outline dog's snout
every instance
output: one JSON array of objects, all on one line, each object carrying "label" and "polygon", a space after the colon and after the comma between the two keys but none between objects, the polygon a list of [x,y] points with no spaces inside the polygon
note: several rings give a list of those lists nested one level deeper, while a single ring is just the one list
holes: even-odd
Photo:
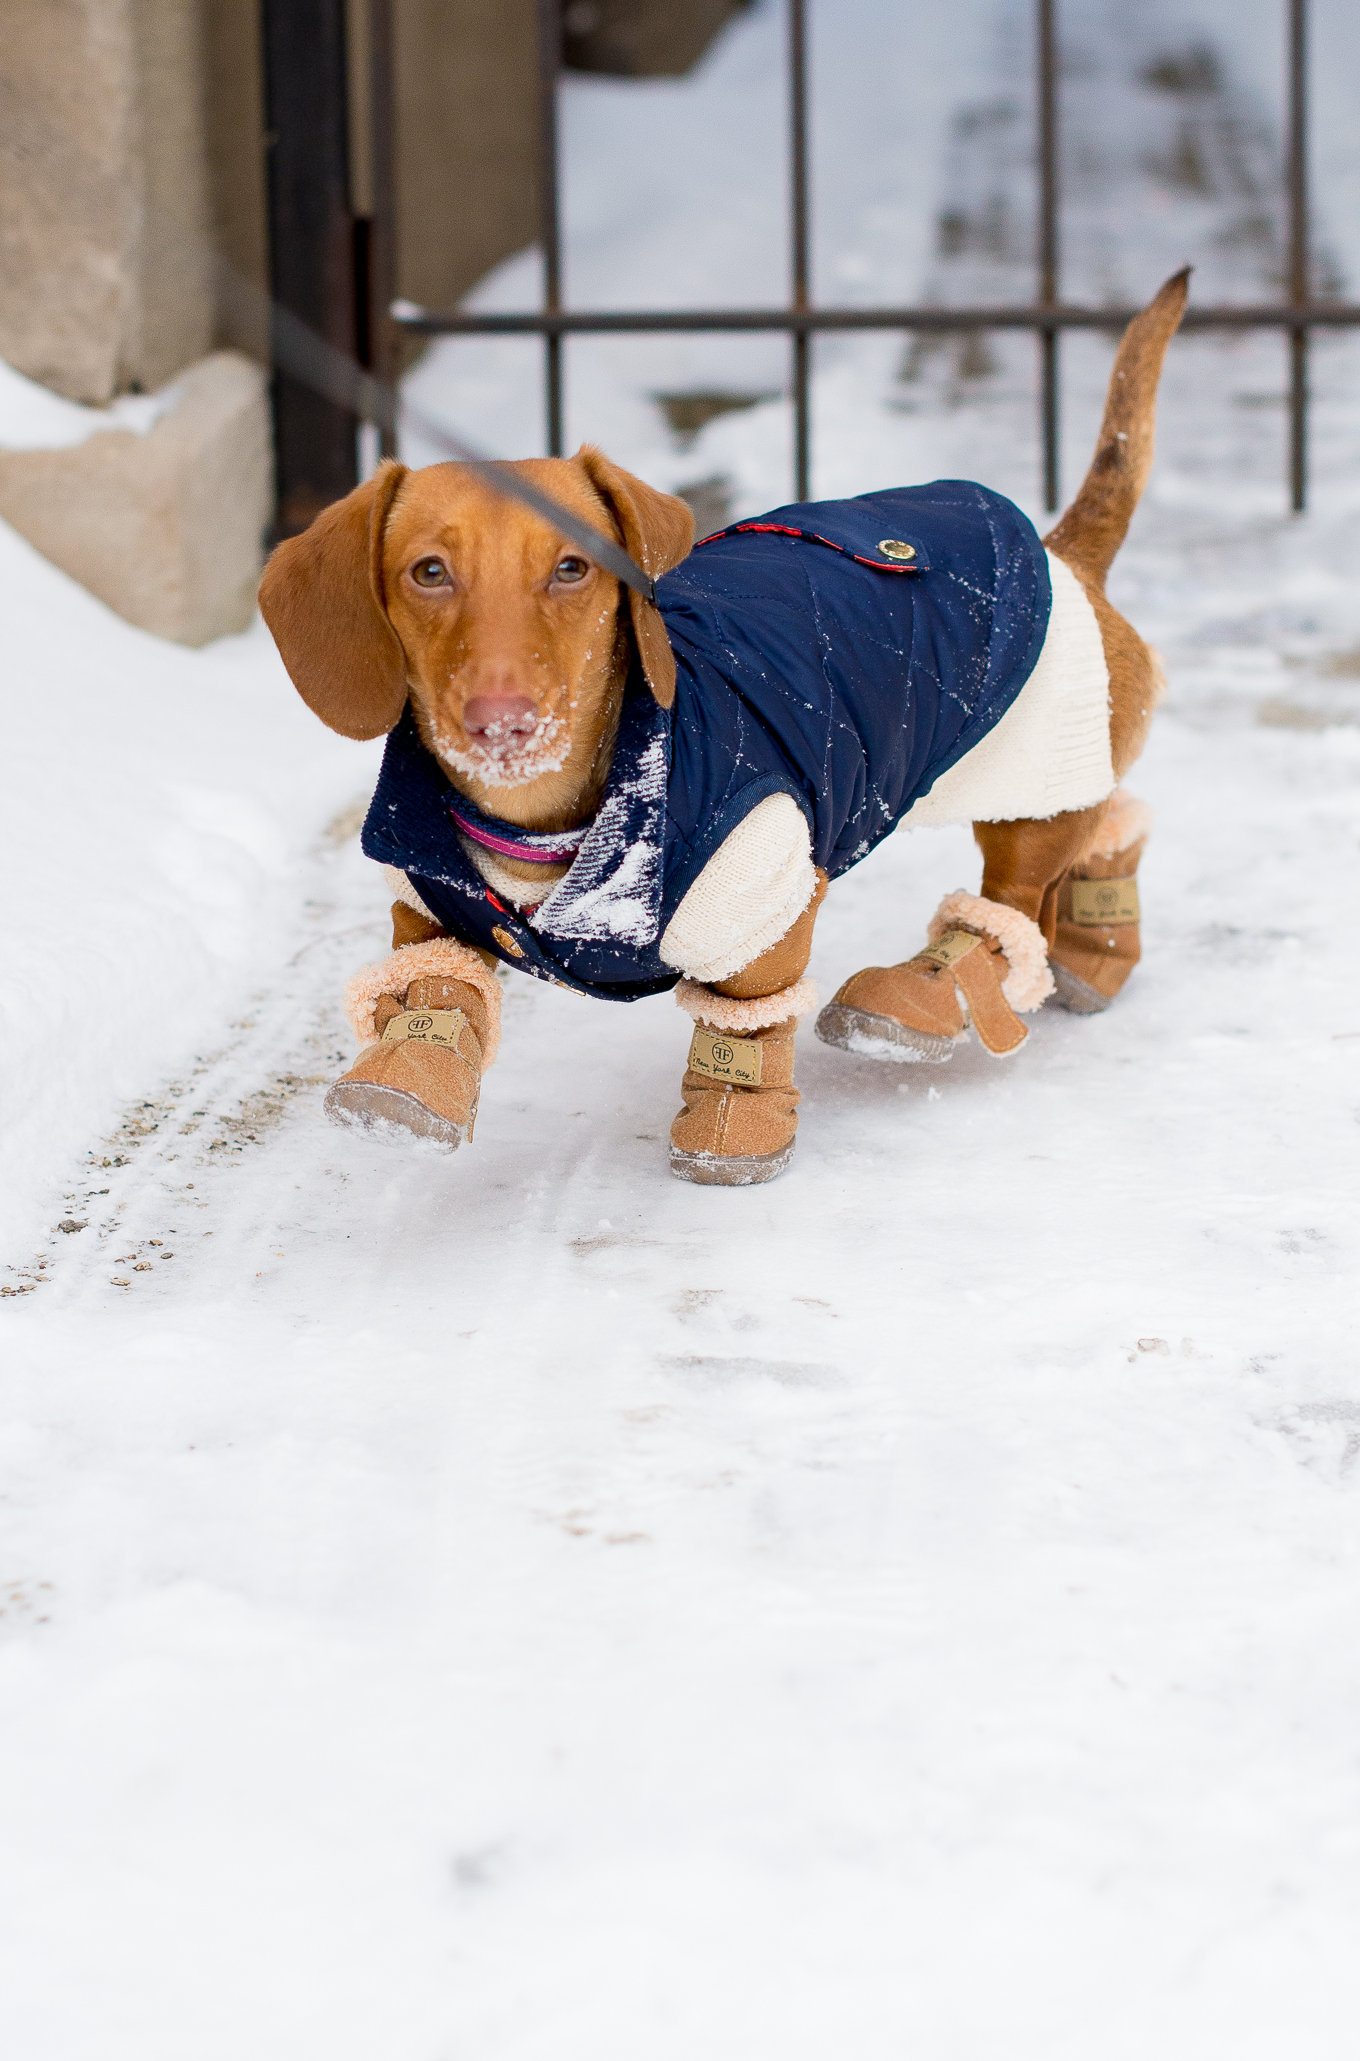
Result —
[{"label": "dog's snout", "polygon": [[531,734],[536,727],[537,715],[533,702],[525,695],[506,694],[502,695],[477,695],[469,700],[464,711],[464,726],[470,735],[493,740]]}]

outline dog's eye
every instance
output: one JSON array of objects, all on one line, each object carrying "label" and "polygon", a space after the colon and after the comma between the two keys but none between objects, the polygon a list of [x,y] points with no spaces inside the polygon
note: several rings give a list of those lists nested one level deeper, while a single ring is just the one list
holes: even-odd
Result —
[{"label": "dog's eye", "polygon": [[411,570],[411,577],[417,585],[426,588],[434,588],[448,583],[448,572],[442,561],[436,557],[426,557],[415,563]]},{"label": "dog's eye", "polygon": [[553,578],[558,584],[575,584],[584,578],[590,569],[587,561],[577,556],[567,556],[558,562],[554,570]]}]

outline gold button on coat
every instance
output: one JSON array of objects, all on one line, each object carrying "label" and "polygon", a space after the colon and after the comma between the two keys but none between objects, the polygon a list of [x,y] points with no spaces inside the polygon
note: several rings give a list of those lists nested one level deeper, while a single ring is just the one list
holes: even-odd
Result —
[{"label": "gold button on coat", "polygon": [[516,958],[524,957],[523,949],[516,941],[507,930],[500,926],[494,926],[491,935],[502,948]]},{"label": "gold button on coat", "polygon": [[916,548],[906,541],[891,539],[880,540],[877,548],[883,556],[893,561],[904,562],[913,560],[916,556]]}]

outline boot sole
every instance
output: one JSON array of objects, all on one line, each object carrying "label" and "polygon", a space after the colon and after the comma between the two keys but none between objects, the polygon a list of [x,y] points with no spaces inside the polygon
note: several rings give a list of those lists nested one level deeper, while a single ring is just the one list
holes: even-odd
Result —
[{"label": "boot sole", "polygon": [[833,1002],[824,1007],[815,1023],[815,1035],[823,1042],[861,1057],[899,1063],[941,1063],[949,1060],[966,1033],[957,1038],[949,1038],[910,1028],[890,1018]]},{"label": "boot sole", "polygon": [[1100,1013],[1107,1009],[1114,998],[1106,996],[1056,961],[1051,959],[1050,966],[1055,990],[1052,1000],[1069,1012],[1086,1015]]},{"label": "boot sole", "polygon": [[672,1144],[669,1149],[670,1171],[677,1178],[700,1185],[740,1186],[763,1184],[775,1179],[787,1168],[793,1155],[795,1140],[780,1151],[766,1155],[724,1155],[708,1153],[688,1153]]},{"label": "boot sole", "polygon": [[453,1152],[469,1137],[471,1126],[439,1116],[409,1093],[372,1082],[335,1082],[326,1095],[323,1107],[330,1120],[345,1128],[358,1129],[375,1136],[402,1134],[430,1141],[445,1151]]}]

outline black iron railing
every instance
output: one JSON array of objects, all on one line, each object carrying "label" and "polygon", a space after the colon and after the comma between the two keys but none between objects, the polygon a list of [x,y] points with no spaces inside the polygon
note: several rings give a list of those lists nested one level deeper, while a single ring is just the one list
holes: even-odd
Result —
[{"label": "black iron railing", "polygon": [[[372,93],[371,214],[357,296],[369,319],[359,324],[370,368],[385,379],[397,368],[396,336],[539,336],[543,339],[547,449],[560,455],[563,438],[564,337],[573,335],[784,332],[790,338],[796,499],[811,493],[810,344],[816,334],[860,330],[898,331],[909,334],[1025,329],[1035,333],[1040,349],[1039,426],[1045,505],[1055,509],[1059,502],[1060,338],[1068,330],[1118,331],[1135,310],[1071,305],[1061,299],[1061,164],[1057,0],[1034,0],[1038,157],[1038,223],[1035,301],[1023,306],[813,307],[809,297],[809,182],[806,0],[786,0],[789,131],[789,304],[778,308],[705,308],[586,311],[562,307],[557,90],[562,64],[562,0],[537,0],[539,65],[539,198],[544,287],[542,310],[520,314],[431,313],[392,299],[395,201],[392,171],[393,110],[390,0],[368,0]],[[1307,494],[1309,337],[1313,329],[1360,327],[1360,305],[1311,298],[1308,169],[1307,0],[1284,0],[1288,110],[1285,167],[1287,231],[1286,300],[1258,304],[1190,307],[1183,325],[1189,331],[1279,330],[1289,338],[1288,477],[1292,508],[1302,510]],[[267,14],[334,10],[338,0],[265,0]],[[293,312],[315,320],[301,304]]]}]

